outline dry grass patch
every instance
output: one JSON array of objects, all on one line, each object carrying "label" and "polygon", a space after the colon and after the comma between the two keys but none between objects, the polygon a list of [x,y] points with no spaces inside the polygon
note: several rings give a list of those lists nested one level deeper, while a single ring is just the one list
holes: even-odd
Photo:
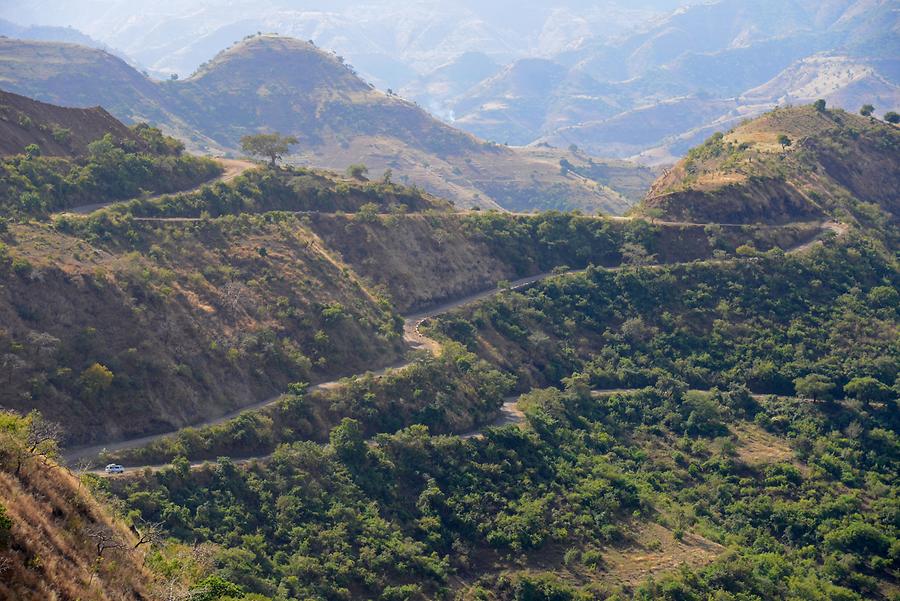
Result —
[{"label": "dry grass patch", "polygon": [[764,464],[771,464],[785,462],[792,462],[795,458],[794,453],[785,440],[766,431],[757,425],[747,422],[743,422],[732,426],[731,431],[737,438],[736,451],[739,459],[744,463],[750,466]]},{"label": "dry grass patch", "polygon": [[677,540],[672,531],[656,523],[650,523],[641,525],[629,534],[632,543],[603,550],[603,562],[601,567],[606,583],[627,587],[633,587],[643,582],[650,576],[656,576],[685,566],[696,568],[710,563],[725,551],[724,547],[696,534],[686,532],[681,540]]},{"label": "dry grass patch", "polygon": [[[143,549],[134,550],[135,539],[131,532],[113,520],[67,472],[31,461],[19,478],[7,471],[0,471],[0,499],[12,521],[9,549],[0,550],[0,561],[4,567],[0,583],[0,600],[33,601],[90,599],[100,601],[149,599],[151,575],[142,567]],[[100,557],[96,550],[96,540],[90,535],[100,530],[107,532],[122,548],[105,549]]]}]

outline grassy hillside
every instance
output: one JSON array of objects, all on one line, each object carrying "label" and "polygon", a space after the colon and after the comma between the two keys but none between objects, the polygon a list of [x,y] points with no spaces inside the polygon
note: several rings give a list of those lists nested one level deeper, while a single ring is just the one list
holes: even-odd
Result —
[{"label": "grassy hillside", "polygon": [[513,210],[550,209],[578,209],[588,212],[623,213],[633,202],[617,191],[617,179],[583,177],[560,169],[561,152],[538,154],[485,142],[442,123],[411,102],[377,91],[363,81],[338,57],[298,40],[270,35],[249,37],[217,55],[186,80],[157,82],[142,76],[118,59],[98,50],[53,43],[0,40],[0,87],[50,102],[76,106],[101,105],[126,122],[151,121],[185,140],[190,149],[208,152],[238,152],[240,138],[249,133],[274,130],[300,138],[291,160],[299,164],[343,170],[350,164],[364,163],[375,178],[389,168],[404,182],[414,183],[461,206],[502,207]]},{"label": "grassy hillside", "polygon": [[259,170],[196,191],[114,205],[88,217],[63,215],[50,222],[10,223],[3,235],[0,348],[10,375],[1,402],[22,410],[37,408],[63,416],[70,430],[69,443],[109,441],[173,429],[227,413],[284,391],[291,381],[315,382],[392,364],[400,357],[401,345],[397,315],[493,287],[498,282],[552,270],[622,262],[625,244],[647,245],[644,254],[666,261],[706,258],[749,242],[763,251],[773,245],[787,247],[816,235],[816,228],[789,228],[768,232],[672,227],[559,215],[519,217],[495,213],[455,214],[440,200],[395,184],[353,181],[310,170]]},{"label": "grassy hillside", "polygon": [[96,499],[78,479],[55,463],[53,456],[54,441],[42,438],[49,432],[35,413],[23,418],[5,410],[0,416],[0,565],[4,569],[0,582],[0,598],[9,601],[44,601],[50,599],[95,599],[99,601],[121,601],[151,598],[164,592],[157,589],[152,573],[142,565],[145,553],[152,545],[138,545],[139,537]]},{"label": "grassy hillside", "polygon": [[[897,221],[900,184],[897,167],[900,154],[900,130],[889,124],[835,110],[818,111],[812,105],[774,111],[723,134],[718,134],[696,149],[656,183],[642,205],[642,211],[668,219],[705,222],[776,223],[832,218],[876,229]],[[781,146],[779,136],[787,136],[790,145]]]}]

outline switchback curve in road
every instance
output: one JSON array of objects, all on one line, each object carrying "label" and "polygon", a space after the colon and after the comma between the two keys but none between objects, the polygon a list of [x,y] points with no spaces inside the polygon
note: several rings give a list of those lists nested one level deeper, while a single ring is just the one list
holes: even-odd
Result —
[{"label": "switchback curve in road", "polygon": [[[440,346],[438,342],[423,335],[420,331],[420,326],[426,319],[437,316],[463,306],[485,299],[503,290],[495,287],[462,297],[404,317],[404,339],[413,350],[426,350],[433,353],[439,352]],[[63,456],[67,462],[72,463],[84,459],[98,456],[103,451],[115,452],[143,446],[174,434],[179,430],[175,430],[123,440],[70,448],[64,451]],[[247,411],[262,409],[278,401],[284,394],[280,393],[255,403],[205,421],[193,424],[189,427],[201,428],[221,424]],[[512,281],[504,290],[513,290],[525,288],[552,275],[552,273],[544,273]],[[369,372],[377,377],[390,371],[402,369],[410,365],[413,361],[405,359],[403,361]],[[331,389],[341,385],[340,379],[311,385],[310,391]]]},{"label": "switchback curve in road", "polygon": [[[503,290],[495,287],[436,305],[431,308],[404,316],[403,338],[413,350],[425,350],[435,354],[440,351],[440,343],[421,333],[420,328],[425,320],[485,299],[505,290],[522,289],[556,274],[547,272],[512,281]],[[102,451],[114,452],[143,446],[176,433],[178,429],[166,432],[118,441],[71,448],[62,453],[64,458],[69,464],[82,459],[98,456]],[[216,417],[190,426],[200,428],[221,424],[247,411],[258,410],[276,402],[284,395],[280,393]],[[462,436],[469,438],[480,436],[484,428],[515,415],[520,422],[522,416],[514,399],[507,399],[496,421]],[[822,242],[821,237],[816,238],[785,250],[788,255],[803,252]],[[833,231],[838,237],[846,234],[849,229],[845,224],[831,221],[822,224],[823,230]],[[397,363],[371,372],[376,377],[393,370],[403,369],[411,364],[410,360],[405,359]],[[328,390],[342,385],[339,379],[312,385],[309,390]],[[729,258],[692,262],[703,264],[715,264],[731,262],[742,259]],[[676,263],[642,266],[646,268],[662,268]],[[619,271],[622,266],[604,268],[610,271]],[[579,273],[573,271],[566,274]]]},{"label": "switchback curve in road", "polygon": [[[250,161],[235,159],[217,158],[215,159],[223,168],[223,172],[218,176],[187,190],[170,193],[160,194],[148,197],[144,200],[152,200],[173,194],[192,192],[200,189],[204,186],[219,182],[229,182],[241,175],[248,170],[258,166]],[[98,203],[87,204],[69,208],[59,212],[60,215],[69,214],[87,215],[110,205],[129,202],[137,199],[124,199]]]}]

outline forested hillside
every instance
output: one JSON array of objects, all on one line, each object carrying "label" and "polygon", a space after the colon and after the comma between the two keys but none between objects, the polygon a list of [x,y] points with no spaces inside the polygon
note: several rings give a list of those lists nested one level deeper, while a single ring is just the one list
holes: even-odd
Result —
[{"label": "forested hillside", "polygon": [[[522,293],[513,292],[435,321],[434,327],[533,391],[518,400],[526,421],[473,438],[435,437],[420,425],[366,444],[365,437],[378,405],[333,429],[327,448],[305,441],[282,446],[270,457],[242,467],[226,459],[192,470],[180,459],[171,470],[111,481],[110,487],[151,520],[171,514],[167,527],[183,540],[221,543],[217,572],[245,589],[274,597],[358,597],[527,599],[702,598],[717,591],[743,592],[753,598],[890,598],[897,533],[891,515],[896,460],[897,270],[860,240],[794,257],[775,254],[756,260],[667,268],[633,267],[614,274],[599,268],[580,276],[560,276]],[[317,407],[315,396],[301,394],[271,415],[278,431]],[[240,430],[246,442],[271,434],[248,415]],[[348,388],[347,401],[366,403],[368,387]]]},{"label": "forested hillside", "polygon": [[210,159],[186,154],[182,143],[143,123],[128,128],[101,108],[77,109],[54,106],[0,91],[0,206],[4,218],[29,216],[46,217],[51,213],[86,206],[101,206],[106,203],[147,195],[185,190],[211,180],[222,173],[221,165]]},{"label": "forested hillside", "polygon": [[[895,131],[885,124],[809,107],[776,112],[708,142],[660,180],[635,216],[614,219],[559,212],[525,215],[493,211],[455,211],[449,203],[385,177],[372,180],[295,167],[249,167],[233,177],[160,196],[106,197],[100,208],[74,211],[71,191],[33,211],[16,193],[4,195],[0,253],[0,357],[4,370],[0,507],[0,559],[15,578],[8,599],[29,588],[65,599],[91,598],[280,601],[319,599],[564,601],[568,600],[894,600],[900,548],[897,515],[900,272],[896,258]],[[146,153],[106,140],[105,164],[118,169]],[[34,152],[11,158],[33,184],[46,167]],[[65,158],[69,168],[97,173],[95,142],[87,155]],[[122,548],[92,548],[95,525]],[[125,464],[121,475],[89,471],[109,461]],[[57,467],[59,444],[78,481]],[[135,136],[167,142],[155,129],[138,127]]]}]

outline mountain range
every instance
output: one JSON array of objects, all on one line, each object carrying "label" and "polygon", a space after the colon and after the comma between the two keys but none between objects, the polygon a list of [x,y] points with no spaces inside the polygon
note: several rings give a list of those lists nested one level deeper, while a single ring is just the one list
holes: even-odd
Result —
[{"label": "mountain range", "polygon": [[900,14],[890,0],[836,0],[831,2],[722,0],[687,8],[643,31],[614,42],[599,36],[552,57],[523,59],[508,65],[466,91],[431,100],[453,115],[455,125],[484,137],[523,145],[538,140],[561,146],[573,143],[602,156],[639,157],[646,162],[669,163],[716,130],[723,130],[779,105],[808,103],[820,97],[854,112],[864,103],[873,103],[882,113],[900,107]]},{"label": "mountain range", "polygon": [[[893,599],[898,527],[895,523],[898,411],[898,242],[900,131],[894,124],[821,105],[783,108],[711,137],[662,175],[628,218],[458,210],[416,188],[298,167],[197,158],[146,124],[126,127],[104,110],[58,107],[6,92],[0,94],[0,132],[15,143],[0,147],[0,555],[1,601],[198,599],[209,601],[348,599],[532,601],[734,599]],[[187,81],[147,87],[136,112],[183,109],[185,128],[202,126],[224,141],[240,132],[233,123],[204,124],[226,106],[294,124],[294,108],[248,103],[246,89],[230,89],[266,65],[254,53],[298,52],[294,39],[253,38],[219,57]],[[330,89],[364,103],[371,90],[303,45],[310,102],[326,107]],[[566,172],[626,179],[571,148]],[[267,70],[263,100],[290,77]],[[37,45],[52,58],[58,47]]]},{"label": "mountain range", "polygon": [[[120,59],[102,50],[61,43],[0,39],[0,87],[47,102],[80,107],[100,105],[127,123],[150,121],[186,141],[190,149],[215,154],[237,153],[243,136],[268,130],[293,135],[300,140],[291,157],[293,163],[340,169],[361,162],[376,176],[389,169],[405,181],[417,184],[460,205],[521,210],[556,208],[621,213],[638,200],[633,185],[615,191],[616,180],[582,176],[594,158],[548,147],[516,148],[485,142],[436,119],[410,101],[378,91],[358,77],[342,59],[307,42],[279,36],[263,35],[244,39],[214,57],[187,80],[152,81]],[[631,171],[630,176],[649,184],[654,174],[648,169],[613,161],[605,163],[616,172]],[[560,169],[563,159],[583,170]]]},{"label": "mountain range", "polygon": [[[296,4],[287,0],[260,3],[211,1],[200,4],[161,2],[135,17],[128,2],[103,3],[77,14],[57,0],[39,0],[15,15],[0,11],[0,16],[35,22],[74,25],[122,52],[157,76],[189,75],[223,47],[246,35],[273,30],[335,50],[369,82],[415,102],[453,126],[495,143],[521,146],[541,143],[563,148],[575,145],[595,156],[635,159],[650,165],[671,164],[716,130],[724,130],[779,105],[807,103],[819,98],[851,111],[869,102],[881,113],[900,108],[900,18],[893,0],[760,0],[719,0],[707,3],[648,0],[636,3],[563,1],[531,3],[528,11],[517,11],[512,3],[439,3],[428,0],[410,3],[381,0],[364,6],[353,2]],[[442,194],[461,185],[457,182],[441,190]]]}]

